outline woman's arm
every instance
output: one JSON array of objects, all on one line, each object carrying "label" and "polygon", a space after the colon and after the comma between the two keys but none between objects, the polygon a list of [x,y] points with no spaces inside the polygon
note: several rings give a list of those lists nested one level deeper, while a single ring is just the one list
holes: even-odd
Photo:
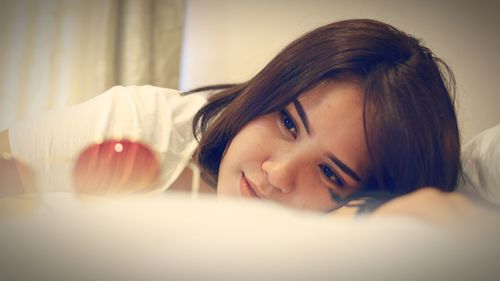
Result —
[{"label": "woman's arm", "polygon": [[444,226],[455,226],[464,224],[468,225],[486,223],[498,220],[500,213],[497,209],[488,208],[477,203],[471,200],[462,194],[457,192],[444,192],[434,188],[428,187],[417,190],[411,193],[394,199],[384,204],[374,211],[372,217],[403,216],[407,216],[437,225]]},{"label": "woman's arm", "polygon": [[2,159],[6,158],[6,154],[10,155],[10,146],[8,136],[8,130],[2,130],[4,131],[0,131],[0,150],[2,153]]},{"label": "woman's arm", "polygon": [[[435,188],[427,187],[393,199],[385,203],[370,213],[362,216],[368,219],[373,218],[406,217],[406,218],[415,219],[438,226],[447,227],[471,225],[487,225],[490,223],[499,221],[500,213],[500,207],[484,206],[477,202],[473,201],[464,195],[458,192],[444,192]],[[344,206],[328,214],[335,218],[355,218],[358,214],[358,207]]]},{"label": "woman's arm", "polygon": [[30,193],[34,193],[35,189],[33,176],[30,168],[12,158],[9,140],[9,130],[4,130],[0,132],[0,197],[5,196],[12,196]]},{"label": "woman's arm", "polygon": [[[178,91],[150,86],[117,86],[83,103],[47,112],[38,117],[21,121],[2,133],[2,150],[9,152],[14,160],[2,160],[2,166],[15,167],[23,182],[26,177],[22,175],[25,169],[18,168],[24,164],[29,167],[36,180],[37,190],[42,192],[74,192],[76,164],[84,151],[103,142],[123,140],[144,145],[154,154],[161,170],[159,186],[162,190],[168,188],[175,180],[189,160],[197,144],[192,135],[191,125],[194,114],[207,101],[203,95],[182,96]],[[2,181],[8,180],[2,176]],[[12,171],[5,174],[13,174]]]}]

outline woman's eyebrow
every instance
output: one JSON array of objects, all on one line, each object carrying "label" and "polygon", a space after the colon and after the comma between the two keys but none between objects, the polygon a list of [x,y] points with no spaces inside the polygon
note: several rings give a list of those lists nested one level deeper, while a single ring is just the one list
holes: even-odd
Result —
[{"label": "woman's eyebrow", "polygon": [[[360,176],[356,173],[349,167],[339,159],[332,154],[328,156],[337,166],[349,176],[355,180],[355,181],[360,182],[361,180]],[[303,107],[299,101],[295,99],[295,100],[292,102],[299,116],[308,135],[310,134],[310,124],[306,113]]]},{"label": "woman's eyebrow", "polygon": [[301,120],[308,135],[310,134],[310,127],[308,118],[300,102],[296,99],[294,101],[293,99],[293,104]]},{"label": "woman's eyebrow", "polygon": [[344,163],[339,159],[332,154],[328,156],[339,168],[356,181],[359,182],[361,182],[361,180],[360,176],[356,173]]}]

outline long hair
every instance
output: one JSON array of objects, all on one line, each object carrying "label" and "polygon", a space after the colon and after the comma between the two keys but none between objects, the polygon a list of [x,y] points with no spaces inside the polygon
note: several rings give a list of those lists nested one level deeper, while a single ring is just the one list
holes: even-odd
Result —
[{"label": "long hair", "polygon": [[373,171],[365,189],[382,191],[397,195],[404,194],[425,186],[433,186],[449,192],[454,189],[460,168],[460,142],[454,103],[454,77],[448,66],[415,38],[387,24],[375,20],[357,19],[336,22],[317,28],[294,41],[285,48],[256,75],[247,82],[230,85],[220,85],[193,90],[215,90],[216,94],[212,95],[205,106],[195,115],[192,132],[201,140],[195,156],[206,180],[216,185],[220,163],[226,149],[236,134],[250,121],[259,116],[279,110],[321,81],[355,78],[364,87],[364,101],[363,122],[366,140]]}]

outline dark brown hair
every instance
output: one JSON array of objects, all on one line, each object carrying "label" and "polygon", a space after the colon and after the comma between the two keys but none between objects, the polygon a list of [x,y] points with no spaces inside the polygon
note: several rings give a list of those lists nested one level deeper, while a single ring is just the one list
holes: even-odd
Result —
[{"label": "dark brown hair", "polygon": [[245,124],[257,117],[281,109],[320,81],[334,79],[357,79],[364,88],[364,114],[363,119],[366,140],[374,172],[364,189],[384,191],[396,195],[404,194],[425,186],[434,186],[442,190],[451,191],[455,187],[460,166],[460,150],[459,133],[454,105],[454,77],[448,66],[415,38],[387,24],[375,20],[359,19],[335,22],[318,28],[300,37],[285,48],[253,78],[241,84],[212,86],[195,90],[218,90],[209,99],[208,103],[195,115],[192,133],[201,137],[196,159],[203,172],[204,178],[215,184],[223,154],[233,138]]}]

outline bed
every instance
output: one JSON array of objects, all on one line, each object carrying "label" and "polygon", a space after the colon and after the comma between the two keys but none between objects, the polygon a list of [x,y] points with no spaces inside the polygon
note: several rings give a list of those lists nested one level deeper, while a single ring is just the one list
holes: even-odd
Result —
[{"label": "bed", "polygon": [[[480,222],[469,222],[449,228],[443,228],[405,215],[373,218],[364,216],[347,219],[294,210],[269,203],[231,198],[218,198],[209,194],[197,193],[173,192],[121,197],[101,197],[77,195],[67,190],[45,190],[34,195],[19,194],[0,198],[0,270],[2,280],[498,280],[500,273],[500,217],[494,216]],[[463,156],[463,173],[457,190],[478,201],[493,206],[500,206],[500,124],[482,133],[465,146]]]},{"label": "bed", "polygon": [[452,232],[406,217],[397,217],[373,219],[361,218],[354,220],[334,219],[309,213],[293,211],[255,201],[218,200],[211,196],[199,196],[195,201],[184,193],[152,198],[130,198],[123,200],[97,199],[83,202],[65,193],[53,193],[40,200],[36,214],[1,220],[0,228],[2,280],[368,280],[495,280],[499,273],[500,248],[498,242],[500,224],[491,222],[481,227],[456,229]]}]

